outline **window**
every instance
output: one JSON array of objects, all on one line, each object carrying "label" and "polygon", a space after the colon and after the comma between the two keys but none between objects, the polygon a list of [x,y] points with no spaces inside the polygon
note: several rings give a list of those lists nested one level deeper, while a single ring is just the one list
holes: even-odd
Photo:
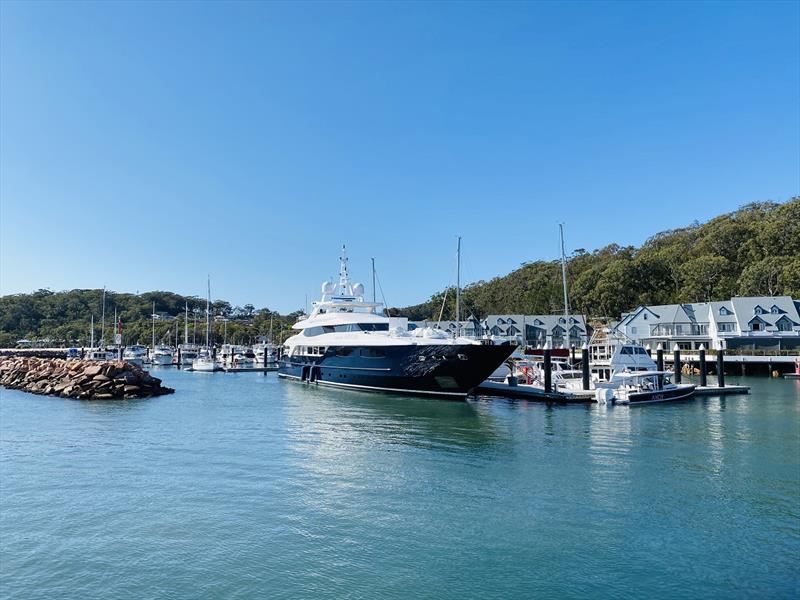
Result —
[{"label": "window", "polygon": [[631,332],[632,334],[636,334],[637,332],[637,328],[634,326],[635,327],[631,327]]},{"label": "window", "polygon": [[643,320],[647,320],[648,318],[648,317],[647,313],[644,313],[643,316]]},{"label": "window", "polygon": [[754,314],[758,315],[766,313],[765,312],[765,310],[759,305],[757,305],[754,309]]},{"label": "window", "polygon": [[778,331],[792,331],[792,322],[785,317],[783,317],[776,323]]},{"label": "window", "polygon": [[683,331],[682,332],[683,328],[682,325],[679,324],[675,326],[675,334],[678,335],[682,335]]},{"label": "window", "polygon": [[564,324],[566,323],[566,319],[562,317],[560,318],[559,319],[559,323]]},{"label": "window", "polygon": [[729,310],[724,306],[719,309],[719,315],[724,316],[728,316],[732,314],[730,310]]},{"label": "window", "polygon": [[761,324],[758,322],[753,322],[751,326],[751,330],[754,331],[761,331]]},{"label": "window", "polygon": [[776,305],[773,305],[771,308],[771,313],[774,314],[782,314],[785,312]]},{"label": "window", "polygon": [[507,321],[507,324],[516,324],[516,321],[511,318],[510,317]]},{"label": "window", "polygon": [[335,355],[339,357],[343,357],[351,355],[353,351],[353,347],[338,347],[335,351]]},{"label": "window", "polygon": [[385,356],[385,352],[383,348],[362,348],[360,351],[360,356],[368,358],[380,358]]}]

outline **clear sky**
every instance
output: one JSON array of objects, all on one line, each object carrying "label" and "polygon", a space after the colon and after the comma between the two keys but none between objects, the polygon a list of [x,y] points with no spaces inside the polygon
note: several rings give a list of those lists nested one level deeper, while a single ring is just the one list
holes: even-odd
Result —
[{"label": "clear sky", "polygon": [[416,304],[454,281],[456,235],[464,236],[463,282],[507,273],[526,261],[558,257],[557,222],[565,222],[568,249],[593,249],[609,243],[640,244],[650,235],[766,199],[783,201],[800,192],[800,4],[795,2],[335,3],[240,3],[8,2],[0,2],[0,293],[99,287],[131,292],[158,289],[205,296],[205,275],[211,274],[214,297],[289,312],[318,296],[320,282],[337,273],[339,246],[348,244],[354,278],[370,283],[369,257],[374,257],[389,305]]}]

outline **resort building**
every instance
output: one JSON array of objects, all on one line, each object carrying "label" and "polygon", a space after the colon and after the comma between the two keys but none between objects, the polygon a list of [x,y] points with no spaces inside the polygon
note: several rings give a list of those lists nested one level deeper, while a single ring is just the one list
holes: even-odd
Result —
[{"label": "resort building", "polygon": [[[515,343],[542,347],[549,342],[552,348],[580,346],[589,340],[585,318],[581,315],[490,315],[482,322],[473,316],[461,322],[461,336],[476,338],[487,336],[506,339]],[[439,329],[455,334],[457,327],[457,321],[434,321],[411,321],[408,325],[409,329],[428,327]]]},{"label": "resort building", "polygon": [[629,313],[625,313],[613,329],[633,340],[653,348],[660,342],[664,348],[672,348],[675,343],[683,350],[696,350],[701,344],[708,348],[719,348],[721,343],[729,349],[775,350],[800,349],[800,302],[788,296],[770,297],[735,297],[726,301],[646,306],[640,306]]},{"label": "resort building", "polygon": [[541,347],[548,343],[554,348],[575,346],[580,347],[584,342],[588,342],[590,335],[583,315],[489,315],[482,324],[485,332],[492,336],[506,338],[528,346]]}]

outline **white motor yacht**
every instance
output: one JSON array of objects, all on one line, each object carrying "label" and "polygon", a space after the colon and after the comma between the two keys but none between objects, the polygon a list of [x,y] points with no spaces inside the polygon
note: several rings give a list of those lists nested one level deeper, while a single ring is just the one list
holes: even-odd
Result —
[{"label": "white motor yacht", "polygon": [[151,354],[151,362],[153,365],[162,366],[172,365],[173,359],[173,350],[171,347],[162,345],[155,347]]}]

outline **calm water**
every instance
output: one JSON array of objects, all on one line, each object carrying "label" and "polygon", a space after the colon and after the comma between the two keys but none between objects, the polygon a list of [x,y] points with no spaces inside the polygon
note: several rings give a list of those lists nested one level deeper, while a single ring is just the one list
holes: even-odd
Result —
[{"label": "calm water", "polygon": [[563,408],[493,399],[462,403],[314,389],[257,374],[196,374],[162,370],[164,381],[180,390],[173,396],[128,402],[81,402],[0,391],[0,596],[11,598],[273,598],[754,597],[796,597],[800,591],[800,382],[750,378],[753,396],[699,399],[680,404],[627,407],[572,406]]}]

